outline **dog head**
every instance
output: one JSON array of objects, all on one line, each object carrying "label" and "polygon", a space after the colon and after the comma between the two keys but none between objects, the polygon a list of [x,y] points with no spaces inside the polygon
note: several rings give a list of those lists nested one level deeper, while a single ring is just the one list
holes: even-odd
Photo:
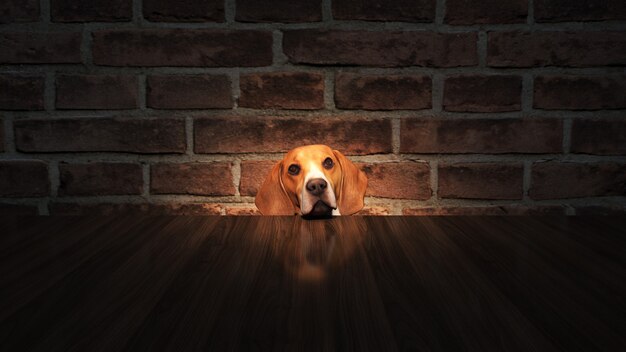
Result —
[{"label": "dog head", "polygon": [[299,214],[305,216],[351,215],[362,209],[365,192],[367,185],[367,176],[340,152],[324,145],[309,145],[293,149],[288,152],[282,161],[275,164],[256,195],[255,203],[260,212],[265,215],[288,215]]}]

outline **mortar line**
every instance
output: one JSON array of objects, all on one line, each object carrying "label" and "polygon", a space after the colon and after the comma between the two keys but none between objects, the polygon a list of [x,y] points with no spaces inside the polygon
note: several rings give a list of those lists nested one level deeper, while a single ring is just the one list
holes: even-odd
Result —
[{"label": "mortar line", "polygon": [[329,23],[333,21],[331,0],[322,0],[322,22],[325,23]]},{"label": "mortar line", "polygon": [[435,15],[434,28],[438,31],[444,23],[445,15],[446,4],[446,0],[437,0],[436,3]]},{"label": "mortar line", "polygon": [[55,72],[46,72],[44,80],[44,97],[43,95],[44,103],[44,110],[49,113],[55,110],[56,100],[56,76]]},{"label": "mortar line", "polygon": [[569,154],[571,151],[571,138],[572,128],[573,122],[571,118],[564,118],[563,121],[563,146],[562,144],[564,154]]},{"label": "mortar line", "polygon": [[241,160],[237,159],[235,159],[231,164],[232,180],[235,191],[235,196],[237,197],[241,197],[240,190],[241,168]]},{"label": "mortar line", "polygon": [[321,72],[324,74],[324,90],[323,94],[324,102],[325,109],[331,111],[336,111],[335,100],[335,72],[331,70],[326,70]]},{"label": "mortar line", "polygon": [[531,174],[532,162],[527,160],[523,162],[523,178],[522,180],[523,182],[522,186],[523,194],[521,203],[528,203],[530,199],[529,196],[529,192],[531,185]]},{"label": "mortar line", "polygon": [[236,13],[236,0],[225,0],[224,3],[224,16],[225,22],[227,26],[236,23],[235,21]]},{"label": "mortar line", "polygon": [[401,132],[401,119],[396,117],[391,119],[392,127],[392,152],[395,156],[400,154]]},{"label": "mortar line", "polygon": [[47,160],[48,164],[49,179],[50,185],[50,196],[55,199],[58,195],[58,190],[60,186],[60,169],[59,161],[53,160]]},{"label": "mortar line", "polygon": [[186,117],[185,120],[185,124],[186,146],[186,150],[184,155],[188,157],[194,156],[194,121],[192,117]]},{"label": "mortar line", "polygon": [[151,199],[150,189],[151,179],[151,164],[147,163],[143,163],[142,166],[142,171],[143,185],[142,194],[144,198],[148,201]]}]

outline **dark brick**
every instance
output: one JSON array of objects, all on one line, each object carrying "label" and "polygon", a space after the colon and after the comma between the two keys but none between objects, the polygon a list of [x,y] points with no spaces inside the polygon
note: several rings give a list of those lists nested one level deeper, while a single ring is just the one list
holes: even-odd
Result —
[{"label": "dark brick", "polygon": [[299,109],[320,109],[324,108],[324,74],[303,72],[274,72],[272,73],[261,73],[243,74],[240,78],[240,89],[239,106],[244,107],[261,109],[266,108]]},{"label": "dark brick", "polygon": [[201,29],[160,29],[138,30],[117,29],[96,31],[93,35],[93,60],[96,65],[117,66],[183,66],[206,67],[244,67],[267,66],[272,64],[272,34],[268,31],[243,30]]},{"label": "dark brick", "polygon": [[494,67],[534,67],[551,66],[576,67],[626,65],[626,32],[538,32],[488,32],[488,44],[487,65]]},{"label": "dark brick", "polygon": [[360,163],[356,165],[367,175],[368,181],[366,196],[403,199],[407,199],[426,200],[431,198],[432,192],[430,185],[430,167],[428,163],[422,162],[387,162],[383,163]]},{"label": "dark brick", "polygon": [[532,199],[555,199],[608,196],[626,196],[626,164],[610,163],[581,163],[559,162],[540,162],[533,164],[531,177],[532,182],[529,194]]},{"label": "dark brick", "polygon": [[30,205],[14,204],[0,204],[0,215],[8,216],[25,215],[38,215],[39,211],[37,206]]},{"label": "dark brick", "polygon": [[92,119],[81,118],[77,119],[66,119],[52,120],[48,119],[34,120],[20,120],[14,122],[15,130],[15,139],[17,150],[23,152],[117,152],[140,153],[183,153],[186,148],[184,121],[175,119],[146,119],[122,118],[118,119],[104,118]]},{"label": "dark brick", "polygon": [[3,0],[0,4],[0,23],[31,22],[39,21],[40,7],[40,0]]},{"label": "dark brick", "polygon": [[60,196],[117,195],[124,195],[141,194],[143,190],[143,177],[141,165],[129,163],[113,163],[96,162],[87,164],[70,164],[62,163],[59,165],[60,175],[60,183],[58,193]]},{"label": "dark brick", "polygon": [[523,171],[523,164],[499,163],[458,163],[454,164],[440,164],[439,168],[438,189],[439,198],[492,199],[511,199],[516,200],[522,198]]},{"label": "dark brick", "polygon": [[432,107],[432,83],[430,77],[421,75],[365,75],[349,73],[340,73],[336,76],[335,85],[335,103],[338,108],[345,109],[384,110],[413,109],[413,110],[428,109]]},{"label": "dark brick", "polygon": [[418,66],[439,67],[472,66],[478,64],[476,44],[477,37],[475,33],[443,33],[412,31],[387,31],[383,32],[363,31],[341,31],[317,29],[285,30],[283,38],[283,48],[284,52],[292,63],[323,65],[346,65],[392,67]]},{"label": "dark brick", "polygon": [[143,0],[143,16],[150,21],[159,22],[222,22],[225,20],[224,11],[224,0],[204,0],[182,1],[158,0]]},{"label": "dark brick", "polygon": [[59,109],[132,109],[138,107],[138,79],[134,76],[96,75],[58,75],[56,81],[56,107]]},{"label": "dark brick", "polygon": [[122,214],[126,215],[130,214],[155,216],[160,215],[218,215],[222,212],[220,204],[204,203],[106,203],[89,204],[69,203],[50,203],[49,210],[51,215],[118,215]]},{"label": "dark brick", "polygon": [[236,0],[236,21],[245,22],[280,22],[284,23],[303,22],[317,22],[322,20],[322,0],[274,0],[270,3],[263,0]]},{"label": "dark brick", "polygon": [[48,164],[42,161],[28,160],[2,160],[0,163],[0,196],[5,197],[32,197],[45,196],[49,195],[50,185],[48,177]]},{"label": "dark brick", "polygon": [[474,112],[498,112],[517,111],[521,109],[521,100],[522,80],[520,76],[495,75],[460,75],[446,78],[444,86],[443,107],[445,111]]},{"label": "dark brick", "polygon": [[402,209],[403,215],[408,216],[465,216],[484,215],[488,216],[509,215],[519,216],[536,215],[565,215],[565,207],[556,205],[536,206],[514,205],[503,205],[501,206],[455,206],[433,207],[407,208]]},{"label": "dark brick", "polygon": [[534,17],[536,22],[555,22],[578,21],[591,21],[614,20],[626,19],[626,3],[622,0],[586,0],[582,1],[562,0],[534,0]]},{"label": "dark brick", "polygon": [[534,85],[534,108],[552,110],[588,110],[611,109],[621,109],[626,108],[626,76],[622,75],[604,76],[570,76],[547,75],[536,77]]},{"label": "dark brick", "polygon": [[586,206],[575,206],[576,215],[591,216],[622,216],[626,215],[626,206],[620,205],[590,205]]},{"label": "dark brick", "polygon": [[446,8],[444,22],[457,25],[488,24],[526,23],[528,10],[528,0],[509,0],[505,1],[497,0],[446,0]]},{"label": "dark brick", "polygon": [[435,15],[436,0],[338,0],[332,0],[332,10],[333,18],[339,20],[388,21],[419,22],[433,22]]},{"label": "dark brick", "polygon": [[602,155],[626,155],[626,120],[600,119],[574,119],[572,127],[571,151],[574,153],[580,153]]},{"label": "dark brick", "polygon": [[163,76],[149,76],[147,79],[147,106],[152,108],[161,109],[225,109],[232,108],[233,103],[230,79],[225,75],[165,75]]},{"label": "dark brick", "polygon": [[81,56],[80,52],[81,42],[81,33],[67,32],[4,32],[0,34],[0,64],[37,64],[56,63],[60,64],[67,63],[81,63]]},{"label": "dark brick", "polygon": [[90,21],[107,22],[130,21],[132,18],[132,0],[92,0],[88,1],[66,0],[51,0],[50,7],[52,22],[86,22]]},{"label": "dark brick", "polygon": [[279,161],[264,160],[262,161],[241,161],[241,172],[239,188],[241,196],[255,196],[258,190],[273,166]]},{"label": "dark brick", "polygon": [[9,74],[2,74],[0,77],[0,110],[43,110],[44,106],[44,87],[45,79],[41,76],[25,76]]},{"label": "dark brick", "polygon": [[156,164],[151,166],[151,181],[150,190],[152,194],[187,194],[213,196],[218,196],[235,195],[235,189],[232,182],[232,172],[230,163],[220,162],[214,162],[210,163],[182,163]]},{"label": "dark brick", "polygon": [[558,119],[527,118],[523,119],[463,119],[445,120],[428,118],[412,119],[402,119],[400,133],[400,153],[479,153],[488,154],[511,153],[562,153],[562,121]]},{"label": "dark brick", "polygon": [[194,131],[195,153],[248,153],[271,152],[285,152],[298,146],[312,144],[326,144],[346,154],[355,155],[386,153],[392,153],[391,136],[391,124],[389,120],[382,119],[338,118],[264,118],[255,119],[243,118],[225,118],[199,119],[195,121]]}]

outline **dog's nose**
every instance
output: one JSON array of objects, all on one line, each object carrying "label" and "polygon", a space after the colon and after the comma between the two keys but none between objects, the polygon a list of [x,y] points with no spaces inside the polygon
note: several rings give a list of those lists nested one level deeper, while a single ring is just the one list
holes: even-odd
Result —
[{"label": "dog's nose", "polygon": [[327,187],[327,183],[324,179],[320,178],[315,178],[317,179],[312,179],[307,182],[306,187],[307,191],[308,191],[312,194],[318,196],[324,192]]}]

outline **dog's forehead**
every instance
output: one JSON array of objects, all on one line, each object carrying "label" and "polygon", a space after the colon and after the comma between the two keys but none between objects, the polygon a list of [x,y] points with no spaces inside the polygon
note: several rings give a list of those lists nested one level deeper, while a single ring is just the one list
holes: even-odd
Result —
[{"label": "dog's forehead", "polygon": [[327,157],[332,155],[332,149],[325,145],[309,145],[307,146],[299,147],[292,150],[285,156],[285,160],[293,160],[301,162],[309,160],[321,160]]}]

